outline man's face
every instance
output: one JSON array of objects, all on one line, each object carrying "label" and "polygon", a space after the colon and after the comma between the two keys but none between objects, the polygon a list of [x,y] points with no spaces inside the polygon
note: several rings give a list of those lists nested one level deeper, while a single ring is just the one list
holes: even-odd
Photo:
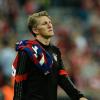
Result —
[{"label": "man's face", "polygon": [[53,36],[54,35],[53,28],[51,21],[47,16],[42,16],[38,18],[37,19],[37,29],[36,27],[37,31],[37,34],[41,35],[43,37],[48,38]]}]

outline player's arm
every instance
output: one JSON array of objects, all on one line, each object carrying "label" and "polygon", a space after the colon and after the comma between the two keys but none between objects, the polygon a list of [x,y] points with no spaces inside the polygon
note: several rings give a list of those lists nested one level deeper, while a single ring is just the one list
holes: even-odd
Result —
[{"label": "player's arm", "polygon": [[[81,100],[80,98],[84,97],[83,93],[82,95],[81,92],[77,90],[77,89],[68,76],[60,75],[59,74],[58,82],[61,87],[62,88],[63,88],[68,95],[72,100]],[[81,99],[83,100],[85,99]]]},{"label": "player's arm", "polygon": [[25,68],[27,60],[27,56],[25,52],[23,51],[21,52],[19,52],[18,55],[18,61],[17,65],[15,78],[14,91],[14,96],[13,100],[23,100],[24,96],[23,98],[24,93],[24,89],[25,85],[26,81],[25,83],[27,77],[27,73],[25,72]]},{"label": "player's arm", "polygon": [[70,79],[70,78],[67,71],[65,70],[63,66],[64,66],[62,61],[60,51],[58,54],[59,58],[58,56],[59,60],[58,58],[59,67],[58,65],[59,69],[58,67],[58,83],[60,86],[60,87],[64,89],[64,90],[72,100],[87,100],[84,96],[75,86]]}]

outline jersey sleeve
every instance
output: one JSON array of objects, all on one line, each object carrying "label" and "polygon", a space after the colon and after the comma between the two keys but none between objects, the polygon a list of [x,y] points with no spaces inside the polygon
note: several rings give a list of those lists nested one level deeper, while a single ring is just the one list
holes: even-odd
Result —
[{"label": "jersey sleeve", "polygon": [[59,62],[58,69],[58,83],[61,88],[66,92],[71,99],[72,100],[80,100],[78,99],[85,96],[78,90],[77,89],[70,79],[69,75],[67,70],[64,69],[64,65],[61,58],[61,54],[59,50],[58,53],[58,58],[59,58],[58,62],[59,60],[58,64]]},{"label": "jersey sleeve", "polygon": [[65,76],[69,76],[68,72],[64,67],[64,65],[61,57],[61,53],[59,49],[58,50],[58,75],[62,75],[60,76],[64,75]]},{"label": "jersey sleeve", "polygon": [[23,100],[24,90],[24,89],[26,82],[27,77],[26,68],[25,70],[28,57],[27,54],[23,51],[22,51],[18,53],[18,60],[16,70],[15,80],[14,89],[14,95],[13,100]]}]

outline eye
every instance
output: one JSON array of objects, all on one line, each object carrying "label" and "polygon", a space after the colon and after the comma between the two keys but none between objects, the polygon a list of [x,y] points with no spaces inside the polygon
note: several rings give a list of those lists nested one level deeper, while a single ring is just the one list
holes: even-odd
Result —
[{"label": "eye", "polygon": [[52,23],[50,20],[49,23]]},{"label": "eye", "polygon": [[42,25],[51,24],[52,24],[51,21],[46,21],[42,23]]},{"label": "eye", "polygon": [[46,21],[42,23],[42,25],[46,25],[48,23]]}]

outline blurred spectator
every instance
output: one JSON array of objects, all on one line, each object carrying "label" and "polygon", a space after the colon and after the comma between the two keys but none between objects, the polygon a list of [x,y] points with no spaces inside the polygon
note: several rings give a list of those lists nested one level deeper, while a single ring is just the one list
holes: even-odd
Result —
[{"label": "blurred spectator", "polygon": [[35,1],[37,0],[26,0],[25,4],[24,5],[25,12],[28,14],[32,14],[34,12],[38,10],[39,6],[39,4]]},{"label": "blurred spectator", "polygon": [[[11,80],[9,80],[6,78],[4,74],[2,69],[1,68],[3,67],[0,67],[0,100],[13,100],[13,87],[11,83]],[[7,82],[9,81],[9,83]]]},{"label": "blurred spectator", "polygon": [[4,95],[1,89],[4,83],[3,76],[2,67],[0,65],[0,100],[4,100]]},{"label": "blurred spectator", "polygon": [[11,65],[12,67],[12,62],[15,56],[15,52],[9,45],[9,40],[5,38],[5,39],[2,40],[2,43],[3,47],[0,53],[1,57],[0,56],[1,60],[1,63],[3,71],[5,76],[10,77],[11,77],[12,69]]},{"label": "blurred spectator", "polygon": [[0,19],[0,36],[2,37],[8,35],[9,31],[10,31],[10,27],[8,23],[6,18],[3,16],[2,17],[4,18]]},{"label": "blurred spectator", "polygon": [[90,47],[94,55],[95,61],[96,59],[99,63],[100,64],[99,60],[100,62],[100,28],[98,27],[92,35],[91,38]]}]

